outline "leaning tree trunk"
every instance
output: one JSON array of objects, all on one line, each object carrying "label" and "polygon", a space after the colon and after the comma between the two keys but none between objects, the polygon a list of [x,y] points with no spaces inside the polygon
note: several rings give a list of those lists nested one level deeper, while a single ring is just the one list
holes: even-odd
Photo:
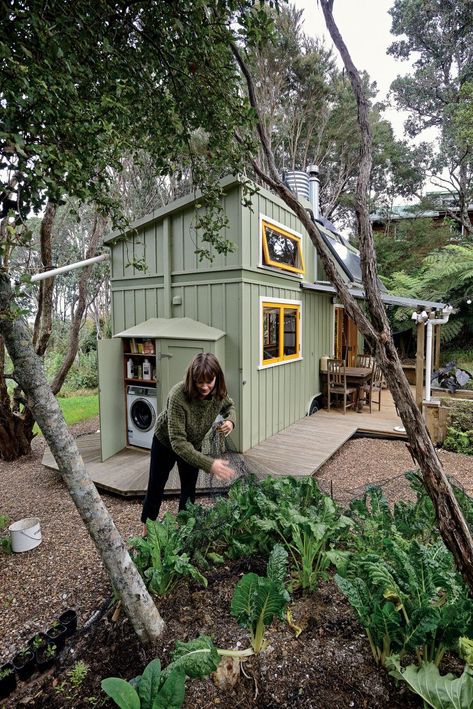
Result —
[{"label": "leaning tree trunk", "polygon": [[74,440],[68,429],[59,406],[47,382],[41,361],[35,353],[25,321],[14,316],[14,300],[8,276],[4,273],[0,275],[0,312],[5,315],[0,319],[0,333],[3,337],[14,366],[14,375],[27,397],[28,404],[54,456],[70,494],[98,550],[114,588],[120,596],[124,609],[135,631],[142,642],[153,642],[162,632],[164,623],[127,551],[126,547],[90,477],[87,472]]},{"label": "leaning tree trunk", "polygon": [[337,27],[332,14],[333,0],[320,0],[329,32],[341,56],[351,81],[358,108],[358,120],[361,136],[360,164],[355,203],[360,242],[361,263],[367,303],[371,321],[377,331],[378,345],[376,349],[377,357],[407,433],[412,452],[420,467],[426,488],[434,504],[440,532],[445,543],[452,553],[458,568],[473,593],[473,538],[434,448],[423,417],[416,404],[401,365],[392,337],[385,309],[381,299],[377,278],[377,264],[369,213],[369,191],[372,163],[372,148],[368,106],[360,77]]},{"label": "leaning tree trunk", "polygon": [[[260,114],[252,78],[238,48],[233,44],[232,50],[247,83],[250,102],[257,118],[256,127],[260,144],[265,155],[268,172],[264,171],[256,160],[252,161],[253,168],[260,178],[273,189],[295,213],[306,229],[321,259],[327,276],[334,285],[338,296],[348,314],[373,347],[407,433],[412,452],[420,467],[425,485],[435,507],[440,532],[445,543],[452,553],[458,568],[473,593],[473,539],[432,443],[422,415],[417,406],[402,368],[394,343],[377,282],[377,267],[368,209],[369,182],[371,170],[371,140],[367,106],[360,78],[333,20],[331,12],[334,0],[321,0],[327,26],[337,47],[342,55],[356,95],[358,107],[358,120],[362,137],[359,178],[357,188],[356,210],[359,224],[361,262],[369,319],[357,303],[335,267],[330,253],[313,219],[280,178]],[[242,138],[237,135],[236,139],[242,143]]]}]

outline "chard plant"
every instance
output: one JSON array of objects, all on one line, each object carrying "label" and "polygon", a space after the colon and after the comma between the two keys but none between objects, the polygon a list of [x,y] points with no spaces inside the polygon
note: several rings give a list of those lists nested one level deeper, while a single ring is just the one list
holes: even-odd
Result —
[{"label": "chard plant", "polygon": [[188,505],[187,509],[180,512],[177,518],[179,524],[187,524],[191,518],[194,524],[192,536],[188,537],[184,550],[203,566],[207,566],[209,561],[213,563],[221,563],[227,558],[236,559],[250,556],[264,551],[266,537],[260,533],[255,535],[252,520],[254,516],[258,514],[258,506],[256,500],[257,480],[251,476],[238,481],[231,487],[227,498],[220,498],[210,507],[203,507],[199,505]]},{"label": "chard plant", "polygon": [[192,530],[192,519],[184,526],[178,526],[175,518],[171,514],[166,513],[162,522],[147,520],[147,538],[136,537],[129,540],[133,550],[132,557],[150,592],[158,596],[162,596],[170,592],[183,576],[190,576],[207,587],[207,580],[202,574],[190,561],[189,555],[182,550],[186,539]]},{"label": "chard plant", "polygon": [[261,577],[254,573],[245,574],[236,586],[231,605],[232,615],[237,619],[238,623],[249,630],[251,642],[254,653],[258,654],[267,647],[264,638],[266,627],[270,625],[274,617],[284,618],[284,612],[290,597],[284,585],[287,569],[287,551],[280,545],[275,545],[269,557],[266,577]]},{"label": "chard plant", "polygon": [[389,674],[408,685],[409,689],[423,699],[424,707],[431,707],[435,709],[470,709],[473,705],[473,670],[467,664],[460,678],[452,674],[441,675],[437,666],[433,663],[424,663],[420,666],[410,665],[404,668],[400,664],[399,657],[393,655],[390,659],[388,666],[390,670]]},{"label": "chard plant", "polygon": [[402,657],[408,653],[415,653],[419,665],[429,661],[438,667],[447,649],[455,649],[459,639],[465,632],[470,635],[473,630],[473,602],[460,575],[456,572],[451,555],[440,539],[432,545],[423,545],[415,540],[406,540],[399,535],[392,539],[385,539],[382,553],[368,552],[355,552],[332,558],[338,569],[335,581],[356,611],[367,635],[375,661],[379,664],[385,664],[389,655],[398,654]]},{"label": "chard plant", "polygon": [[324,495],[320,495],[317,504],[299,508],[285,497],[280,499],[271,516],[257,520],[255,524],[267,533],[272,533],[279,542],[283,544],[289,554],[292,579],[290,589],[295,590],[299,588],[305,591],[315,591],[321,579],[327,578],[327,570],[332,560],[327,553],[329,546],[344,537],[353,523],[350,519],[340,514],[336,505],[332,499]]},{"label": "chard plant", "polygon": [[128,682],[122,678],[112,677],[102,680],[101,684],[102,688],[121,709],[179,709],[183,704],[185,697],[185,683],[187,678],[204,678],[216,670],[222,656],[226,655],[242,657],[249,655],[247,651],[220,650],[216,648],[210,636],[202,636],[187,643],[177,641],[172,656],[172,662],[163,669],[159,659],[155,659],[149,663],[142,674]]}]

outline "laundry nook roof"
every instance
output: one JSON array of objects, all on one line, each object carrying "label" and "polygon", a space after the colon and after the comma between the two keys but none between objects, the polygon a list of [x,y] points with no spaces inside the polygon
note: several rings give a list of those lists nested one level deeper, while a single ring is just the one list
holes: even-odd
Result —
[{"label": "laundry nook roof", "polygon": [[185,318],[151,318],[114,335],[117,338],[151,338],[156,339],[161,338],[174,339],[197,340],[217,341],[225,336],[225,332],[219,329],[215,328],[193,319],[184,317]]}]

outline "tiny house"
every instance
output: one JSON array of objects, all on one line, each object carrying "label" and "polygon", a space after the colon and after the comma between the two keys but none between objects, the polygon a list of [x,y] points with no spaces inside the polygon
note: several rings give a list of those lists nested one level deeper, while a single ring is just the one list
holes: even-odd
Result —
[{"label": "tiny house", "polygon": [[[112,340],[99,342],[99,370],[101,453],[103,461],[128,446],[150,448],[155,420],[165,403],[169,389],[184,376],[187,367],[195,352],[214,352],[224,368],[229,393],[237,408],[237,424],[231,439],[237,450],[245,452],[317,409],[321,393],[320,360],[323,355],[336,355],[349,363],[363,345],[356,328],[337,301],[333,285],[326,280],[314,247],[298,218],[279,197],[260,187],[253,196],[251,208],[243,202],[243,183],[235,177],[222,180],[223,204],[228,221],[226,237],[235,243],[235,251],[207,260],[199,260],[196,250],[201,236],[196,230],[196,197],[183,197],[132,224],[125,234],[113,233],[106,242],[111,251]],[[324,218],[318,218],[318,227],[332,253],[337,267],[349,284],[355,297],[363,298],[359,254]],[[385,302],[414,305],[415,301],[383,295]],[[301,201],[310,195],[309,185],[319,181],[313,173],[306,180],[307,191]],[[317,214],[315,205],[306,199],[305,205]],[[145,271],[133,266],[137,262],[145,263]]]},{"label": "tiny house", "polygon": [[[130,408],[130,400],[142,399],[135,412],[138,422],[149,425],[164,405],[169,388],[182,378],[193,355],[200,351],[214,351],[223,366],[229,392],[236,404],[238,423],[232,436],[233,445],[243,452],[305,416],[321,393],[319,369],[320,356],[333,352],[335,313],[332,293],[302,288],[303,283],[315,283],[318,267],[315,249],[298,219],[280,199],[262,188],[252,197],[252,208],[242,205],[243,185],[237,178],[223,180],[225,210],[228,221],[227,238],[234,242],[236,250],[225,255],[216,255],[213,261],[200,260],[195,252],[200,236],[195,229],[195,197],[182,198],[134,223],[126,234],[112,234],[106,242],[111,251],[112,339],[99,344],[99,374],[102,459],[106,459],[128,445],[133,445],[133,428],[137,426]],[[139,259],[146,264],[145,270],[139,270],[132,265]],[[146,380],[143,375],[143,363],[147,359]],[[148,416],[145,410],[150,401],[152,405]]]}]

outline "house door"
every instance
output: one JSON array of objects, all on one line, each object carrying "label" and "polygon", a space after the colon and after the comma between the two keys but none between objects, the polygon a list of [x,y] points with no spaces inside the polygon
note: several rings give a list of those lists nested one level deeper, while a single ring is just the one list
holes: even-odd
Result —
[{"label": "house door", "polygon": [[335,345],[334,349],[336,358],[344,360],[347,366],[354,366],[355,362],[355,358],[358,350],[358,330],[356,324],[349,317],[343,307],[335,307]]}]

